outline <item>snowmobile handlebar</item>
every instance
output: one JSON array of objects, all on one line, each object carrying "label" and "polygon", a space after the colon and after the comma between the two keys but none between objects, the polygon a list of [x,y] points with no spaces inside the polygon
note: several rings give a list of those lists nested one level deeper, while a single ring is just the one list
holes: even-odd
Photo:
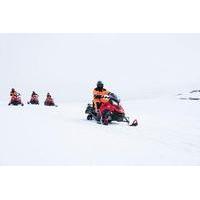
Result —
[{"label": "snowmobile handlebar", "polygon": [[21,96],[21,94],[20,93],[16,93],[16,96]]},{"label": "snowmobile handlebar", "polygon": [[106,98],[104,99],[109,99],[113,100],[117,102],[121,102],[120,101],[117,96],[113,93],[110,93],[106,95],[95,95],[94,98],[99,99]]},{"label": "snowmobile handlebar", "polygon": [[112,100],[113,101],[119,104],[120,103],[120,99],[113,93],[109,93],[111,94],[105,95],[104,94],[103,98]]}]

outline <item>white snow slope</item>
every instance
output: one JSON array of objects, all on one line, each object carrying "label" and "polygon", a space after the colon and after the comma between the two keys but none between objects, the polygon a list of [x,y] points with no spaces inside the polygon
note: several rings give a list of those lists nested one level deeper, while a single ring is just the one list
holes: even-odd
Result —
[{"label": "white snow slope", "polygon": [[84,112],[85,104],[75,103],[62,104],[57,107],[32,106],[27,105],[23,107],[9,107],[4,104],[0,106],[2,118],[1,123],[0,146],[0,165],[10,165],[15,164],[25,165],[29,164],[33,165],[37,164],[42,165],[51,164],[56,165],[60,164],[75,165],[200,165],[200,126],[199,121],[200,115],[199,108],[200,104],[199,101],[182,101],[173,97],[166,98],[159,98],[126,102],[123,105],[128,112],[130,117],[137,117],[139,122],[139,127],[130,127],[125,124],[115,123],[108,126],[100,125],[93,121],[87,121]]}]

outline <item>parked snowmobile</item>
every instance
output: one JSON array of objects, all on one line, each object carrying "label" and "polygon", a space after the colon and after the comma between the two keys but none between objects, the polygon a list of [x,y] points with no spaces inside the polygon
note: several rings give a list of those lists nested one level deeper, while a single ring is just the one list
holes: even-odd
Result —
[{"label": "parked snowmobile", "polygon": [[[129,124],[131,126],[137,126],[138,124],[137,120],[135,119],[131,124],[129,118],[125,116],[125,114],[124,110],[120,104],[120,101],[115,94],[110,94],[103,97],[107,99],[107,101],[100,106],[99,113],[97,114],[93,105],[92,104],[88,104],[88,105],[85,112],[87,115],[87,120],[91,120],[94,119],[98,122],[100,122],[105,125],[107,125],[113,121],[121,122],[125,122]],[[100,120],[99,118],[100,116]]]},{"label": "parked snowmobile", "polygon": [[39,98],[38,100],[39,95],[34,92],[33,92],[31,96],[31,99],[28,103],[27,101],[28,104],[39,105]]},{"label": "parked snowmobile", "polygon": [[21,97],[19,93],[17,93],[17,94],[12,96],[10,101],[8,105],[15,105],[15,106],[19,105],[24,106],[24,105],[21,100]]}]

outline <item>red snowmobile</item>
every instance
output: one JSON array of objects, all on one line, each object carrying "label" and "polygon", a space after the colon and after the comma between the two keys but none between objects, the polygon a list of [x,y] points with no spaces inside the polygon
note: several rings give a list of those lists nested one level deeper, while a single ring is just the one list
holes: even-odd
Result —
[{"label": "red snowmobile", "polygon": [[55,106],[55,104],[52,98],[47,98],[44,103],[45,106]]},{"label": "red snowmobile", "polygon": [[94,119],[99,123],[103,123],[101,124],[107,125],[113,121],[121,122],[125,122],[129,124],[131,126],[137,126],[138,124],[137,120],[135,119],[131,124],[129,118],[125,116],[125,114],[124,110],[120,104],[120,100],[118,99],[116,95],[112,94],[108,95],[107,95],[103,98],[107,98],[108,101],[107,101],[100,106],[99,113],[96,113],[94,106],[92,104],[88,104],[88,105],[85,112],[87,115],[87,120],[91,120]]},{"label": "red snowmobile", "polygon": [[53,99],[49,93],[48,92],[47,97],[44,103],[45,106],[53,106],[57,107],[57,105],[55,104]]},{"label": "red snowmobile", "polygon": [[16,94],[18,95],[13,95],[11,98],[11,100],[8,105],[15,105],[15,106],[19,105],[24,106],[24,104],[22,103],[20,94]]},{"label": "red snowmobile", "polygon": [[39,102],[38,95],[34,95],[33,97],[32,95],[30,102],[29,100],[28,104],[39,105]]},{"label": "red snowmobile", "polygon": [[27,101],[28,104],[39,105],[39,98],[38,100],[39,96],[34,90],[31,95],[31,99],[28,103]]}]

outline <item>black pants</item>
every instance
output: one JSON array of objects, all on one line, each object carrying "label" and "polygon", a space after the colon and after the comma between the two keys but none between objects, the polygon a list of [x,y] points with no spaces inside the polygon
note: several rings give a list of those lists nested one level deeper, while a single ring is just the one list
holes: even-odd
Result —
[{"label": "black pants", "polygon": [[[96,105],[97,109],[101,109],[100,108],[102,104],[102,102],[97,102]],[[95,104],[93,102],[93,106],[95,109]]]}]

